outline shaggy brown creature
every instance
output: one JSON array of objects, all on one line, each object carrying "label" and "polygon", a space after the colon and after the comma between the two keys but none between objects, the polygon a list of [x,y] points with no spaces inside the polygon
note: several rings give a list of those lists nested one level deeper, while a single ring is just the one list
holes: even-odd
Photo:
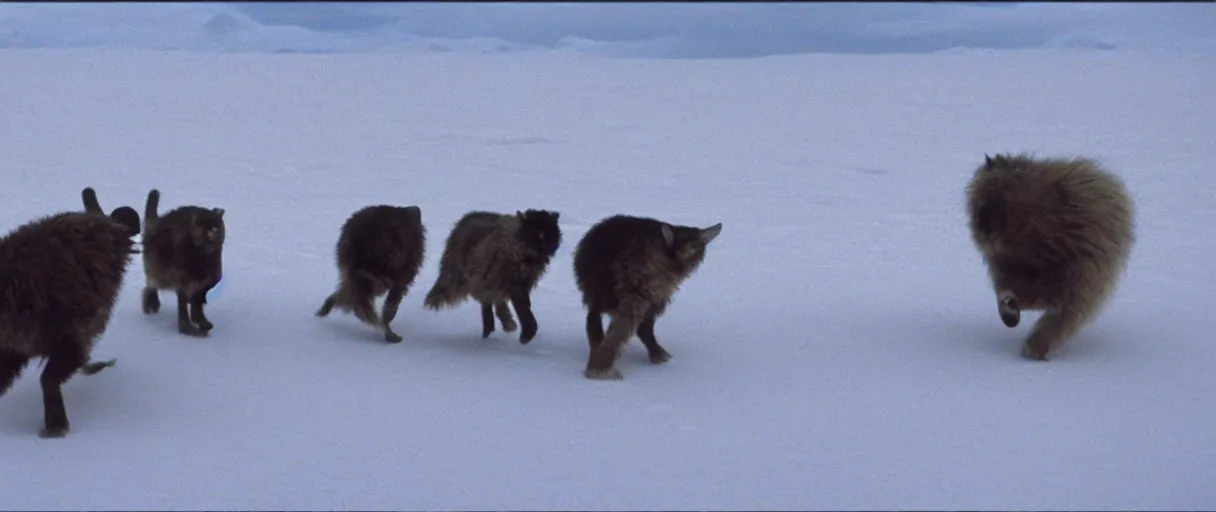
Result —
[{"label": "shaggy brown creature", "polygon": [[[657,318],[663,314],[681,283],[697,269],[705,257],[707,245],[721,233],[722,223],[705,228],[674,225],[649,218],[618,215],[603,220],[589,230],[577,246],[574,257],[574,273],[587,310],[586,333],[591,347],[585,374],[588,379],[619,380],[624,377],[614,364],[627,342],[635,333],[647,349],[651,361],[657,364],[667,362],[671,356],[657,341],[654,331]],[[603,331],[602,316],[605,312],[612,317],[607,333]]]},{"label": "shaggy brown creature", "polygon": [[111,365],[116,361],[90,362],[94,342],[105,332],[128,266],[134,253],[132,236],[138,233],[138,218],[133,226],[119,208],[113,218],[92,212],[67,212],[49,216],[24,224],[0,239],[0,395],[5,394],[33,357],[46,358],[46,364],[40,378],[44,405],[44,427],[40,433],[43,438],[64,437],[70,428],[61,387],[77,372],[92,375]]},{"label": "shaggy brown creature", "polygon": [[481,304],[482,338],[488,337],[495,329],[495,314],[506,332],[513,332],[517,327],[507,303],[508,299],[513,304],[522,324],[519,342],[528,344],[537,335],[538,325],[531,308],[531,294],[561,243],[562,235],[558,222],[559,212],[529,209],[512,215],[479,211],[469,212],[456,223],[447,240],[438,278],[425,299],[425,306],[434,310],[456,306],[471,296]]},{"label": "shaggy brown creature", "polygon": [[1017,327],[1023,310],[1045,310],[1023,344],[1022,356],[1045,361],[1050,350],[1069,339],[1098,313],[1115,289],[1134,243],[1134,206],[1121,180],[1099,166],[1095,161],[1081,158],[1036,158],[1024,154],[987,156],[966,188],[970,232],[972,239],[985,261],[996,296],[998,314],[1007,327]]},{"label": "shaggy brown creature", "polygon": [[[353,313],[358,319],[382,332],[386,343],[400,343],[403,338],[391,329],[390,324],[397,314],[400,303],[416,278],[425,255],[425,229],[421,220],[421,209],[417,206],[402,207],[383,205],[366,207],[352,214],[342,227],[336,250],[337,267],[340,275],[338,289],[326,298],[316,316],[325,318],[335,306],[344,311]],[[379,318],[375,313],[373,303],[378,296],[387,293]]]},{"label": "shaggy brown creature", "polygon": [[153,189],[148,194],[145,211],[143,246],[143,262],[146,282],[142,295],[142,310],[146,315],[160,312],[159,290],[173,290],[177,295],[178,332],[193,336],[206,336],[214,326],[203,313],[207,293],[222,280],[222,255],[226,232],[223,209],[194,206],[182,206],[168,212],[162,216],[158,215],[159,190]]}]

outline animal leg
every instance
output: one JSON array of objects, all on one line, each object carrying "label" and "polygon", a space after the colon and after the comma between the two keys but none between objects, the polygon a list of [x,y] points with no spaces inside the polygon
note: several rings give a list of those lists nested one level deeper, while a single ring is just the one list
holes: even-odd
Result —
[{"label": "animal leg", "polygon": [[497,317],[501,323],[502,327],[505,332],[514,332],[518,327],[512,315],[510,308],[506,299],[502,299],[495,302],[494,307]]},{"label": "animal leg", "polygon": [[482,326],[482,335],[483,339],[486,338],[495,331],[495,321],[493,309],[493,303],[489,301],[482,301],[480,304],[480,310]]},{"label": "animal leg", "polygon": [[1021,311],[1018,299],[1011,290],[1003,290],[998,293],[998,313],[1003,323],[1008,327],[1012,328],[1017,326],[1020,321]]},{"label": "animal leg", "polygon": [[1070,310],[1049,309],[1037,322],[1024,343],[1021,354],[1030,359],[1044,361],[1048,359],[1048,352],[1065,341],[1077,331],[1083,322],[1083,318],[1078,314]]},{"label": "animal leg", "polygon": [[29,357],[23,355],[4,352],[0,352],[0,396],[3,396],[11,387],[14,382],[18,378],[29,361]]},{"label": "animal leg", "polygon": [[520,343],[525,344],[529,343],[535,336],[538,330],[538,325],[535,317],[531,309],[530,295],[526,292],[511,293],[511,301],[518,315],[521,326]]},{"label": "animal leg", "polygon": [[60,438],[66,436],[70,428],[62,393],[62,385],[72,377],[78,369],[87,363],[89,358],[81,349],[84,345],[75,339],[68,337],[64,339],[56,340],[58,344],[50,356],[40,378],[44,404],[44,428],[40,433],[41,438]]},{"label": "animal leg", "polygon": [[647,314],[638,327],[637,335],[647,349],[651,363],[658,364],[664,363],[670,360],[671,356],[658,342],[654,332],[655,324],[657,320],[657,314],[652,311]]},{"label": "animal leg", "polygon": [[601,343],[605,336],[602,318],[602,311],[593,307],[589,307],[586,320],[586,332],[588,339],[591,353],[595,352]]},{"label": "animal leg", "polygon": [[362,322],[376,328],[384,334],[387,341],[390,330],[383,322],[381,316],[376,314],[373,303],[373,284],[370,278],[360,274],[350,276],[348,281],[346,299],[353,314]]},{"label": "animal leg", "polygon": [[615,363],[621,354],[627,341],[636,331],[638,323],[631,314],[619,314],[614,315],[606,333],[596,349],[590,354],[584,374],[586,378],[594,380],[623,380],[623,374],[615,367]]},{"label": "animal leg", "polygon": [[190,316],[192,321],[201,331],[205,332],[209,331],[213,328],[213,324],[207,319],[204,313],[204,305],[206,302],[206,296],[207,290],[200,290],[193,295],[189,302]]},{"label": "animal leg", "polygon": [[395,285],[390,288],[388,292],[382,308],[381,319],[384,329],[385,341],[391,343],[398,343],[404,339],[390,328],[390,324],[397,314],[399,309],[400,302],[402,301],[405,291],[404,287],[399,285]]},{"label": "animal leg", "polygon": [[177,290],[178,314],[178,327],[179,333],[197,337],[203,336],[207,333],[201,330],[191,322],[188,310],[190,300],[188,294],[183,290]]},{"label": "animal leg", "polygon": [[142,294],[141,306],[144,314],[154,314],[159,312],[161,305],[157,288],[148,286],[143,289]]}]

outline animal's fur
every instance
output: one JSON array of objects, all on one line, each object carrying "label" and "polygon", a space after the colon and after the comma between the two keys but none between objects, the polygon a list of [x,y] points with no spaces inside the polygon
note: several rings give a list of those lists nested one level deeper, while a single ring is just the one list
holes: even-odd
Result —
[{"label": "animal's fur", "polygon": [[537,333],[538,325],[531,308],[531,294],[560,245],[562,236],[558,222],[559,212],[531,209],[514,214],[502,214],[480,211],[468,212],[454,226],[447,240],[437,280],[425,298],[425,306],[434,310],[455,306],[471,297],[481,305],[482,337],[488,337],[495,329],[494,318],[496,314],[506,332],[514,331],[516,326],[507,302],[513,303],[521,323],[520,344],[528,344]]},{"label": "animal's fur", "polygon": [[[635,333],[645,346],[653,363],[664,363],[672,357],[657,341],[654,330],[657,318],[663,314],[679,286],[699,267],[705,256],[707,247],[721,232],[721,223],[705,228],[675,225],[649,218],[618,215],[603,220],[589,230],[577,246],[574,257],[574,273],[587,310],[586,331],[591,350],[584,376],[591,379],[618,380],[624,378],[614,365],[626,343]],[[601,317],[606,313],[612,318],[606,334]]]},{"label": "animal's fur", "polygon": [[[315,316],[326,317],[334,307],[353,314],[361,321],[380,330],[386,342],[395,343],[402,341],[402,337],[391,329],[390,324],[397,314],[400,303],[416,279],[425,255],[426,230],[422,223],[420,207],[376,205],[363,208],[351,215],[342,227],[335,251],[339,278],[337,289],[325,299]],[[379,295],[387,294],[379,317],[375,312],[373,302]]]},{"label": "animal's fur", "polygon": [[96,213],[96,196],[92,195],[92,204],[87,212],[68,212],[47,216],[24,224],[0,239],[0,396],[6,393],[32,357],[46,358],[46,364],[40,378],[44,404],[44,426],[41,437],[62,437],[70,430],[61,388],[76,372],[93,374],[114,363],[89,361],[95,340],[104,334],[133,253],[134,241],[130,238],[138,232],[138,215],[133,229],[121,207],[110,217]]},{"label": "animal's fur", "polygon": [[206,336],[214,326],[203,313],[207,293],[222,280],[222,256],[226,233],[223,208],[207,208],[196,206],[181,206],[162,215],[158,215],[159,191],[153,188],[148,195],[145,209],[143,247],[143,263],[146,283],[142,293],[142,309],[145,314],[156,314],[160,309],[159,290],[172,290],[177,296],[177,320],[179,333],[194,336]]},{"label": "animal's fur", "polygon": [[1114,291],[1134,243],[1134,205],[1121,180],[1090,159],[1079,158],[1036,158],[1022,154],[985,156],[985,163],[977,168],[966,189],[966,205],[972,239],[985,261],[996,296],[998,315],[1009,328],[1018,325],[1021,310],[1045,310],[1025,341],[1021,353],[1028,358],[1045,361],[1050,350],[1064,342],[1093,319]]}]

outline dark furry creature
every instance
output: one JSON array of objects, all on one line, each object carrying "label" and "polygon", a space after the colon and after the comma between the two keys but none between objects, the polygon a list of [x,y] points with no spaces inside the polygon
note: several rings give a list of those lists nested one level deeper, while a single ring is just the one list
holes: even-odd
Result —
[{"label": "dark furry creature", "polygon": [[1046,310],[1025,341],[1021,354],[1034,360],[1047,360],[1048,351],[1069,339],[1098,313],[1115,289],[1134,243],[1134,206],[1121,180],[1091,160],[1055,158],[1037,159],[1024,154],[987,157],[967,186],[967,209],[972,240],[984,258],[995,291],[998,313],[1004,324],[1011,328],[1019,324],[1022,310]]},{"label": "dark furry creature", "polygon": [[129,214],[135,210],[119,208],[109,217],[101,213],[91,189],[85,190],[87,212],[67,212],[49,216],[24,224],[0,239],[0,395],[5,394],[33,357],[43,358],[47,361],[40,378],[44,405],[44,426],[39,436],[46,438],[66,436],[70,428],[61,387],[77,372],[91,375],[113,365],[115,361],[91,362],[91,352],[96,339],[104,334],[134,251],[133,236],[139,233],[138,214],[132,226]]},{"label": "dark furry creature", "polygon": [[222,255],[226,234],[224,209],[193,206],[182,206],[168,212],[162,216],[158,215],[159,190],[153,189],[148,193],[145,211],[143,246],[143,262],[146,282],[142,295],[142,309],[145,314],[154,314],[160,311],[159,290],[173,290],[177,297],[178,332],[193,336],[206,336],[214,326],[203,313],[207,293],[222,280]]},{"label": "dark furry creature", "polygon": [[[337,267],[340,275],[337,290],[327,297],[315,315],[325,318],[334,307],[354,314],[360,321],[375,327],[382,332],[386,343],[400,343],[403,338],[391,329],[390,324],[397,314],[400,303],[416,278],[425,256],[425,229],[421,220],[421,209],[417,206],[405,207],[378,205],[363,208],[351,215],[342,227],[336,250]],[[376,316],[372,302],[379,296],[387,293],[380,316]]]},{"label": "dark furry creature", "polygon": [[[590,347],[590,354],[585,372],[587,379],[618,380],[624,378],[614,365],[627,342],[635,333],[647,349],[651,361],[657,364],[667,362],[671,356],[657,341],[654,331],[657,318],[663,314],[677,289],[699,266],[705,257],[707,245],[721,233],[721,223],[705,228],[674,225],[649,218],[618,215],[603,220],[591,228],[577,246],[574,258],[574,273],[587,310],[586,331]],[[612,319],[607,332],[603,329],[602,316],[606,312]]]},{"label": "dark furry creature", "polygon": [[539,327],[531,308],[531,294],[561,243],[562,234],[558,222],[559,212],[530,209],[516,214],[501,214],[478,211],[468,213],[456,223],[447,240],[438,278],[425,299],[425,306],[434,310],[456,306],[470,297],[481,304],[482,336],[487,338],[495,329],[494,319],[496,314],[506,333],[517,329],[507,301],[513,304],[522,324],[519,342],[527,345],[535,336]]}]

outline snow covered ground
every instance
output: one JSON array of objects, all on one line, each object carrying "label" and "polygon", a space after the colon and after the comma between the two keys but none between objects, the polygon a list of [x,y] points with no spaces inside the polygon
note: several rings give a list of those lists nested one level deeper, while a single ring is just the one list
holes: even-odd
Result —
[{"label": "snow covered ground", "polygon": [[[41,215],[79,207],[80,188],[94,186],[107,210],[123,203],[141,208],[149,187],[160,188],[162,209],[189,203],[227,208],[226,280],[209,301],[210,339],[177,335],[172,313],[140,314],[141,268],[133,263],[109,330],[95,350],[96,358],[118,358],[117,367],[64,387],[73,430],[65,440],[38,439],[43,413],[35,363],[0,401],[0,509],[1212,509],[1216,504],[1216,322],[1212,314],[1216,147],[1216,55],[1077,51],[963,52],[916,56],[798,56],[740,60],[626,60],[553,52],[489,55],[467,52],[340,55],[284,55],[12,50],[0,52],[0,159],[5,203],[0,219],[5,231]],[[1018,348],[1035,316],[1008,330],[999,321],[980,258],[969,242],[962,206],[963,187],[984,154],[1007,151],[1097,156],[1124,177],[1138,204],[1138,243],[1120,290],[1101,318],[1046,364],[1019,359]],[[701,226],[725,224],[700,271],[686,283],[656,331],[674,360],[653,367],[635,339],[620,363],[624,382],[586,381],[583,312],[571,273],[571,250],[591,223],[619,211]],[[501,332],[482,340],[476,305],[437,313],[422,309],[450,225],[471,208],[510,211],[531,207],[560,210],[565,242],[533,297],[541,332],[527,347]],[[393,325],[406,342],[391,346],[349,315],[312,316],[337,279],[332,250],[341,224],[356,208],[377,203],[420,205],[430,238],[425,266]]]}]

